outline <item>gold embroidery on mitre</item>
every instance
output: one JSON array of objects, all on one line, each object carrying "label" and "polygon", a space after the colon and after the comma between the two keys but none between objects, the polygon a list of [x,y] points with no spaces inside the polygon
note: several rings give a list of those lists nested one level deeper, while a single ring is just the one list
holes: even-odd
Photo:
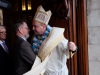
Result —
[{"label": "gold embroidery on mitre", "polygon": [[46,12],[41,5],[37,8],[37,10],[33,19],[34,20],[38,21],[39,22],[47,25],[50,19],[51,15],[52,14],[50,10]]}]

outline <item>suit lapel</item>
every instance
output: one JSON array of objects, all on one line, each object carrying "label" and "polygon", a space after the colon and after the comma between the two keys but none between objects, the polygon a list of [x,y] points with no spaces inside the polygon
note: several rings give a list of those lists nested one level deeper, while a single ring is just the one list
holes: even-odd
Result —
[{"label": "suit lapel", "polygon": [[20,37],[17,38],[21,41],[23,41],[29,45],[31,45],[31,44]]},{"label": "suit lapel", "polygon": [[7,54],[1,45],[0,46],[0,52],[2,53],[6,53]]}]

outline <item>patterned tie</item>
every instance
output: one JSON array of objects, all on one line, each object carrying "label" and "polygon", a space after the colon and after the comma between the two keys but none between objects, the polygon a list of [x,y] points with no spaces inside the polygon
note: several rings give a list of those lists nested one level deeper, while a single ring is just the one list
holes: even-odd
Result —
[{"label": "patterned tie", "polygon": [[2,44],[4,48],[4,50],[5,50],[8,55],[9,53],[8,48],[5,43],[4,41]]}]

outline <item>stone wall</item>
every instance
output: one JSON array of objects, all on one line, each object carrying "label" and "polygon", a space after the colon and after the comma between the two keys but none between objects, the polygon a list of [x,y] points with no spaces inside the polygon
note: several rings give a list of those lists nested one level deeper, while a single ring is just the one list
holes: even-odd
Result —
[{"label": "stone wall", "polygon": [[87,0],[87,13],[88,27],[88,50],[89,52],[88,51],[89,55],[89,75],[100,75],[100,0]]}]

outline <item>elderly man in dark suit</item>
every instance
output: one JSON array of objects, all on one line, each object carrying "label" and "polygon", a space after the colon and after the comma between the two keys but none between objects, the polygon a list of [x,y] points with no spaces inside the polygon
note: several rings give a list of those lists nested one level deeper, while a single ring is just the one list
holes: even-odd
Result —
[{"label": "elderly man in dark suit", "polygon": [[15,74],[13,75],[21,75],[30,70],[34,62],[36,56],[35,55],[31,47],[31,44],[29,42],[28,43],[26,39],[29,37],[29,31],[30,31],[26,22],[22,20],[21,20],[17,21],[17,23],[15,25],[15,30],[17,37],[14,45],[14,49],[13,52],[14,50],[13,54],[14,66]]},{"label": "elderly man in dark suit", "polygon": [[10,59],[9,50],[7,45],[5,41],[6,37],[6,30],[5,26],[1,25],[0,26],[0,75],[6,75],[10,74],[11,75],[10,71],[11,73],[10,68],[11,70]]}]

